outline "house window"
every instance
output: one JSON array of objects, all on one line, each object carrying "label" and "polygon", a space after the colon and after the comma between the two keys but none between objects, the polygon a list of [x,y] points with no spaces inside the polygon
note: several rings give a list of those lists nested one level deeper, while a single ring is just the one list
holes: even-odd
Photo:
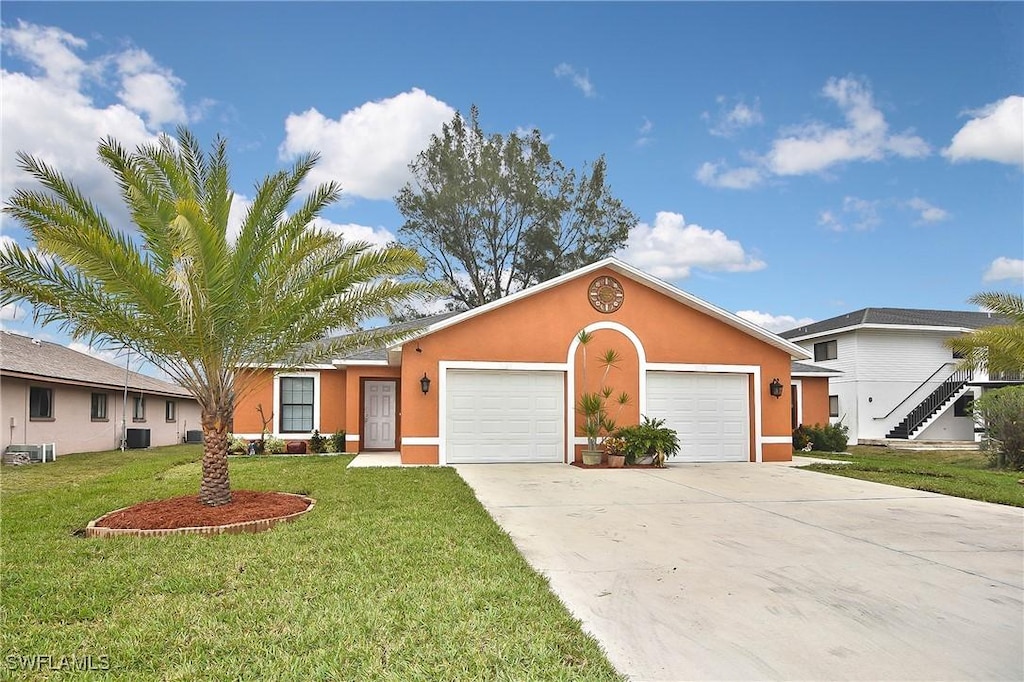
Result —
[{"label": "house window", "polygon": [[37,419],[42,420],[49,419],[53,419],[53,390],[49,388],[30,386],[29,407],[29,413],[30,419]]},{"label": "house window", "polygon": [[829,417],[839,417],[839,395],[829,395]]},{"label": "house window", "polygon": [[973,393],[969,392],[956,400],[953,407],[953,412],[955,417],[972,417],[970,408],[974,398]]},{"label": "house window", "polygon": [[281,377],[280,385],[281,432],[296,433],[313,431],[314,381],[312,377]]},{"label": "house window", "polygon": [[107,394],[103,393],[91,393],[91,419],[94,421],[107,421]]},{"label": "house window", "polygon": [[138,422],[144,422],[146,418],[145,415],[145,401],[144,396],[138,395],[133,396],[133,421]]},{"label": "house window", "polygon": [[176,422],[176,402],[172,400],[165,401],[165,420],[168,422]]},{"label": "house window", "polygon": [[837,358],[837,341],[834,340],[814,344],[814,357],[815,361],[819,361],[832,360]]}]

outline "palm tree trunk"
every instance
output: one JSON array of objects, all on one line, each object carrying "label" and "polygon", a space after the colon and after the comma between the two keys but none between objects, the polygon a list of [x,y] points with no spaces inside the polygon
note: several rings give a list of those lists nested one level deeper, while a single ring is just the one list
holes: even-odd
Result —
[{"label": "palm tree trunk", "polygon": [[202,477],[199,498],[204,505],[214,507],[231,503],[231,496],[227,457],[228,451],[227,426],[228,420],[218,411],[203,410],[202,423],[204,434],[204,453],[202,461]]}]

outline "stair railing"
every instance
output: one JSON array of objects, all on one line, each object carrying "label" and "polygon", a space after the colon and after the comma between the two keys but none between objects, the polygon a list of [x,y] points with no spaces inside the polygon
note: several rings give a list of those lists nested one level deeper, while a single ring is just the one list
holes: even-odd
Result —
[{"label": "stair railing", "polygon": [[872,417],[876,420],[883,420],[888,418],[898,409],[910,400],[921,388],[925,386],[933,380],[935,376],[951,365],[956,364],[952,362],[946,362],[934,371],[928,378],[923,381],[916,387],[901,401],[895,406],[885,415],[881,417]]},{"label": "stair railing", "polygon": [[908,414],[905,420],[908,437],[930,417],[952,396],[960,390],[973,376],[972,370],[964,368],[955,372]]}]

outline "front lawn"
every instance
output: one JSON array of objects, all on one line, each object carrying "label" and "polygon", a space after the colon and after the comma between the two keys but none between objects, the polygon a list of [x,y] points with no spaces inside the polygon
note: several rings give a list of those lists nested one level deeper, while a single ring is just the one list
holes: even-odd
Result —
[{"label": "front lawn", "polygon": [[1024,472],[997,470],[988,468],[988,454],[976,451],[905,451],[869,446],[850,446],[847,453],[793,453],[850,462],[847,464],[815,464],[805,467],[812,470],[960,497],[1015,506],[1024,507],[1024,485],[1017,482],[1024,477]]},{"label": "front lawn", "polygon": [[618,677],[596,644],[549,591],[546,580],[533,572],[455,472],[450,468],[346,469],[350,457],[260,458],[231,460],[232,487],[305,493],[317,499],[316,509],[301,519],[261,534],[211,537],[84,539],[74,533],[102,513],[145,500],[198,492],[200,447],[177,446],[141,451],[68,455],[51,464],[3,468],[0,474],[0,522],[2,605],[0,676],[50,678],[62,663],[67,676],[82,676],[72,667],[110,668],[91,675],[118,679],[431,680],[606,680]]}]

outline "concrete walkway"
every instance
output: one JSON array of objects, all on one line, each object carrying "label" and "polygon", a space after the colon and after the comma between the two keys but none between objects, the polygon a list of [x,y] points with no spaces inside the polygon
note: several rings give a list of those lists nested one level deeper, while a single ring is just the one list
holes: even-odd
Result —
[{"label": "concrete walkway", "polygon": [[562,465],[461,465],[456,468],[531,564],[549,579],[553,590],[605,648],[614,666],[635,680],[1022,680],[1024,673],[1024,514],[1021,509],[942,496],[769,464],[675,465],[662,470],[583,470]]}]

